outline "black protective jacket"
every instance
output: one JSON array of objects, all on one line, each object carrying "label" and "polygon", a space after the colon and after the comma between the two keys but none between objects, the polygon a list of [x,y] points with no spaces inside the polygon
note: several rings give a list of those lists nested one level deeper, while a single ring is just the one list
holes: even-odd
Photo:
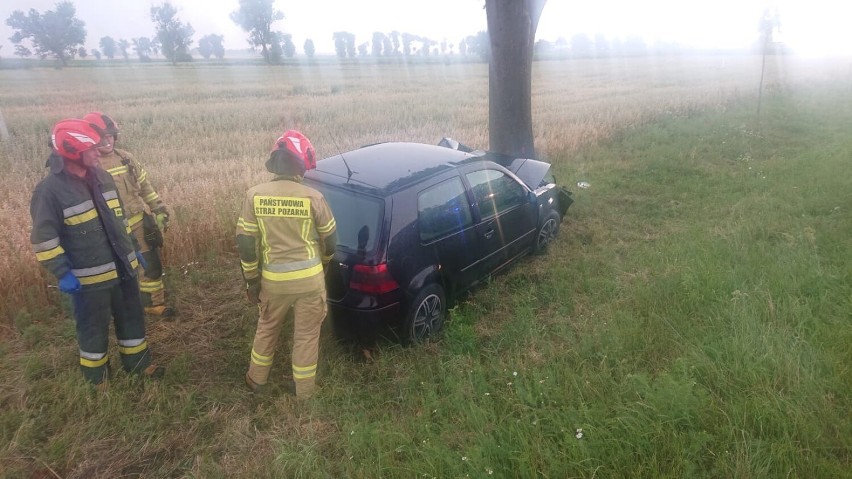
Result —
[{"label": "black protective jacket", "polygon": [[58,279],[70,270],[78,278],[84,291],[105,288],[123,280],[134,278],[138,264],[135,245],[126,223],[121,202],[111,175],[100,168],[89,169],[84,179],[65,172],[62,157],[54,155],[47,161],[51,172],[35,187],[30,206],[30,210],[33,223],[31,242],[38,261]]}]

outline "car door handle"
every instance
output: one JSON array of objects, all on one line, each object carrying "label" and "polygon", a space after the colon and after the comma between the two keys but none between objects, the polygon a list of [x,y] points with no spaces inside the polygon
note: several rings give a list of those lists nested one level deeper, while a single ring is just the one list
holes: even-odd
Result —
[{"label": "car door handle", "polygon": [[494,229],[488,229],[484,234],[485,239],[490,239],[493,237],[494,233]]}]

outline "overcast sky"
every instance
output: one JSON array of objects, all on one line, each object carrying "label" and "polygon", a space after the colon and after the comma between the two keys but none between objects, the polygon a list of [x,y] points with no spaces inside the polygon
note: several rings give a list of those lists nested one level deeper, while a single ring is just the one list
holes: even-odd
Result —
[{"label": "overcast sky", "polygon": [[[766,5],[778,6],[782,25],[779,38],[798,52],[810,54],[832,53],[852,53],[852,36],[847,24],[852,15],[852,1],[844,0],[703,0],[548,0],[541,19],[536,39],[555,41],[559,36],[569,39],[576,33],[602,33],[610,39],[638,34],[650,43],[658,40],[702,47],[747,48],[756,42],[758,21]],[[396,30],[454,44],[466,36],[487,28],[483,0],[276,0],[276,8],[284,12],[287,18],[274,24],[274,28],[292,34],[299,54],[305,39],[312,38],[319,52],[333,53],[332,32],[348,31],[356,34],[356,45],[370,40],[374,31],[388,32]],[[85,22],[88,34],[86,48],[96,48],[100,37],[128,38],[154,35],[154,26],[150,19],[150,7],[164,2],[145,0],[73,0],[79,18]],[[246,34],[230,20],[229,14],[238,8],[238,0],[170,0],[179,10],[178,17],[195,28],[195,42],[204,35],[214,33],[224,35],[226,49],[247,48]],[[8,38],[14,32],[4,23],[12,11],[34,8],[40,12],[54,8],[58,0],[3,0],[0,4],[0,45],[5,45],[0,54],[11,57],[14,48]]]}]

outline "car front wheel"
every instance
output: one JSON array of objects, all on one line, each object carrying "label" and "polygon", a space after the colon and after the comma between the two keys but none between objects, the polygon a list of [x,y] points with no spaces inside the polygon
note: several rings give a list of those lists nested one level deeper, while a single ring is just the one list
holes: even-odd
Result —
[{"label": "car front wheel", "polygon": [[534,252],[537,254],[542,254],[546,253],[548,246],[557,236],[561,219],[559,215],[556,211],[550,211],[545,217],[538,230]]},{"label": "car front wheel", "polygon": [[418,344],[442,330],[446,315],[446,309],[445,294],[442,287],[436,284],[429,284],[420,290],[414,300],[405,319],[403,339],[407,344]]}]

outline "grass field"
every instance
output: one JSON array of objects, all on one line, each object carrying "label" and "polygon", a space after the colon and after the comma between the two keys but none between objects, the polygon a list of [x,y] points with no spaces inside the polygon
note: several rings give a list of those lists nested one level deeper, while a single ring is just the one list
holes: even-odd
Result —
[{"label": "grass field", "polygon": [[[246,187],[269,176],[261,168],[271,142],[284,127],[298,127],[311,137],[322,156],[376,141],[404,139],[434,143],[444,135],[481,147],[487,143],[487,75],[484,65],[353,65],[316,68],[160,66],[1,71],[0,105],[10,136],[2,144],[0,225],[7,239],[0,248],[5,318],[0,329],[0,477],[829,477],[852,477],[852,348],[852,174],[852,80],[849,63],[772,59],[760,120],[756,115],[759,58],[721,57],[537,62],[534,89],[536,143],[563,183],[589,182],[590,189],[572,188],[576,199],[548,256],[529,259],[469,297],[453,311],[445,333],[436,341],[414,349],[383,342],[373,360],[365,363],[351,345],[336,343],[325,329],[320,364],[321,393],[308,404],[294,403],[275,379],[270,396],[257,398],[240,387],[257,313],[243,301],[232,237],[238,199]],[[123,143],[141,159],[178,218],[169,238],[167,280],[180,312],[178,320],[149,323],[151,347],[169,369],[162,383],[141,384],[119,374],[107,394],[95,394],[78,377],[73,323],[29,252],[27,207],[32,186],[42,177],[46,136],[53,121],[94,109],[109,112],[123,125]],[[282,358],[273,370],[274,379],[288,368]]]}]

